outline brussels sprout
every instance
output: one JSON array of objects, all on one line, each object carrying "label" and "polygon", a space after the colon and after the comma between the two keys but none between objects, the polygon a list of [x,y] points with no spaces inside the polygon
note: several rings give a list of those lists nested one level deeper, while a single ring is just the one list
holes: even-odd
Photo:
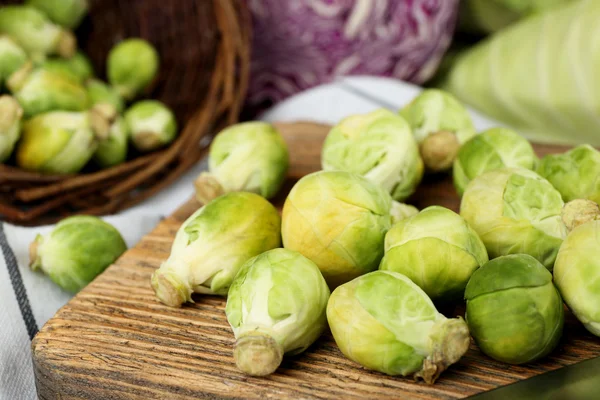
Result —
[{"label": "brussels sprout", "polygon": [[94,105],[102,103],[108,103],[115,107],[115,108],[120,115],[124,110],[125,106],[124,101],[118,93],[111,87],[102,81],[95,79],[91,79],[86,84],[87,91],[89,100],[91,105]]},{"label": "brussels sprout", "polygon": [[0,8],[0,34],[4,34],[8,35],[16,42],[35,60],[43,60],[47,55],[56,54],[68,58],[74,55],[76,48],[76,40],[74,36],[71,32],[60,27],[49,21],[45,14],[33,7],[16,5],[5,6]]},{"label": "brussels sprout", "polygon": [[375,271],[357,278],[335,289],[331,295],[327,308],[327,320],[336,343],[345,356],[367,368],[391,375],[407,375],[412,374],[430,384],[434,382],[444,370],[461,358],[468,349],[470,341],[468,328],[462,318],[448,319],[437,311],[433,303],[421,289],[404,275],[390,271]]},{"label": "brussels sprout", "polygon": [[153,100],[138,101],[128,109],[124,115],[130,131],[132,143],[139,151],[146,152],[158,149],[165,146],[173,141],[177,134],[177,123],[173,112],[161,102]]},{"label": "brussels sprout", "polygon": [[600,204],[600,152],[588,145],[580,145],[562,154],[548,155],[543,158],[538,168],[538,173],[549,181],[561,194],[565,202],[577,199],[588,199]]},{"label": "brussels sprout", "polygon": [[124,40],[118,44],[110,51],[107,62],[107,68],[108,78],[110,83],[124,99],[131,100],[146,89],[156,77],[159,66],[159,56],[156,50],[151,44],[144,40],[135,38]]},{"label": "brussels sprout", "polygon": [[392,201],[392,206],[390,211],[392,219],[392,223],[394,224],[400,221],[410,217],[419,213],[419,210],[415,206],[398,202],[396,201]]},{"label": "brussels sprout", "polygon": [[127,125],[123,118],[117,118],[110,127],[107,139],[100,142],[93,156],[94,161],[101,167],[105,168],[120,164],[126,160],[127,154],[128,130]]},{"label": "brussels sprout", "polygon": [[45,13],[51,21],[68,29],[75,29],[80,23],[87,13],[89,6],[89,0],[27,0],[26,4],[37,8]]},{"label": "brussels sprout", "polygon": [[23,49],[11,39],[6,36],[0,36],[0,86],[15,72],[21,68],[26,63],[28,59],[27,55]]},{"label": "brussels sprout", "polygon": [[23,108],[25,117],[28,118],[41,113],[57,110],[64,111],[82,111],[88,109],[88,99],[86,90],[77,82],[70,79],[66,78],[64,74],[57,73],[40,68],[33,69],[29,63],[13,74],[6,84]]},{"label": "brussels sprout", "polygon": [[94,74],[91,62],[83,53],[77,52],[74,56],[68,59],[60,58],[52,58],[47,60],[42,64],[42,68],[48,71],[63,75],[65,78],[73,80],[80,84],[91,78]]},{"label": "brussels sprout", "polygon": [[282,222],[282,235],[284,247],[299,252],[317,264],[329,285],[334,287],[372,270],[376,269],[383,255],[384,236],[391,226],[391,197],[382,187],[373,183],[360,175],[341,171],[320,171],[305,176],[294,185],[284,204]]},{"label": "brussels sprout", "polygon": [[467,186],[461,202],[460,214],[479,235],[486,247],[490,258],[494,258],[502,255],[524,253],[534,257],[551,270],[559,247],[567,233],[566,227],[561,219],[561,212],[564,204],[558,191],[547,181],[534,172],[523,168],[505,168],[487,172],[477,177]]},{"label": "brussels sprout", "polygon": [[571,232],[561,246],[558,253],[553,273],[555,283],[568,307],[590,332],[600,337],[600,291],[598,287],[600,272],[600,221],[592,221],[579,226]]},{"label": "brussels sprout", "polygon": [[427,170],[434,172],[444,171],[450,169],[461,145],[475,135],[475,129],[469,114],[464,105],[449,93],[436,89],[426,89],[410,103],[401,110],[400,114],[408,121],[419,144],[421,154]]},{"label": "brussels sprout", "polygon": [[467,301],[466,318],[471,334],[482,351],[487,355],[497,360],[512,364],[520,364],[530,362],[546,356],[556,347],[562,333],[564,319],[562,298],[552,282],[552,275],[537,259],[525,254],[515,254],[501,257],[490,261],[474,272],[466,288],[465,297]]},{"label": "brussels sprout", "polygon": [[280,365],[283,355],[294,355],[305,351],[321,334],[327,326],[326,308],[330,293],[329,289],[318,268],[313,262],[296,252],[285,249],[274,249],[261,254],[249,260],[242,266],[230,288],[226,308],[226,315],[235,335],[236,341],[234,356],[238,368],[247,374],[257,376],[264,376],[273,373]]},{"label": "brussels sprout", "polygon": [[433,300],[453,300],[461,297],[472,273],[489,260],[484,244],[475,232],[462,217],[450,210],[439,206],[431,206],[417,214],[394,225],[387,233],[385,239],[385,254],[378,269],[401,273],[409,278],[422,289]]},{"label": "brussels sprout", "polygon": [[71,292],[77,292],[83,288],[117,259],[128,247],[117,229],[99,218],[92,216],[75,216],[66,218],[59,222],[47,236],[38,235],[30,247],[30,265],[33,270],[41,269],[54,282],[62,288]]},{"label": "brussels sprout", "polygon": [[0,95],[0,163],[6,161],[10,156],[16,143],[20,136],[21,130],[21,119],[23,112],[17,101],[12,97],[5,95]]},{"label": "brussels sprout", "polygon": [[152,286],[159,300],[167,305],[177,307],[186,302],[192,302],[191,293],[197,293],[226,295],[239,268],[249,259],[271,249],[279,247],[281,243],[280,234],[281,219],[278,212],[267,200],[253,193],[237,192],[224,195],[202,207],[186,220],[177,233],[171,249],[171,255],[152,276]]},{"label": "brussels sprout", "polygon": [[453,165],[453,175],[454,185],[459,195],[463,194],[466,187],[471,180],[487,171],[503,168],[520,167],[533,170],[537,161],[537,157],[530,143],[524,138],[512,130],[504,128],[492,128],[468,140],[460,149]]},{"label": "brussels sprout", "polygon": [[196,198],[202,203],[206,203],[221,194],[236,191],[244,191],[256,193],[266,198],[271,198],[276,194],[285,178],[289,162],[287,147],[282,137],[271,124],[263,122],[246,122],[229,127],[217,134],[211,145],[209,159],[209,173],[202,173],[195,182],[196,192]]},{"label": "brussels sprout", "polygon": [[392,196],[396,201],[403,201],[411,195],[421,180],[423,173],[423,162],[420,157],[417,144],[412,135],[411,129],[404,119],[390,111],[381,109],[365,114],[351,116],[343,120],[331,130],[326,139],[322,151],[322,164],[323,170],[341,170],[359,174],[374,182],[383,186]]},{"label": "brussels sprout", "polygon": [[587,222],[600,219],[600,208],[598,204],[591,200],[577,199],[569,202],[564,206],[561,215],[562,220],[569,232],[579,226]]}]

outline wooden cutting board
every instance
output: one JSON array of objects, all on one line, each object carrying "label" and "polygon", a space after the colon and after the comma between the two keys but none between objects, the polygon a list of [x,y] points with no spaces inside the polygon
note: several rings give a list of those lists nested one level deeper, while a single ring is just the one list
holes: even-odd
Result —
[{"label": "wooden cutting board", "polygon": [[[160,224],[59,311],[41,330],[32,342],[33,361],[38,394],[41,399],[130,399],[251,398],[336,399],[361,398],[365,399],[420,398],[450,399],[467,397],[600,355],[600,340],[590,334],[568,312],[563,339],[557,349],[542,361],[522,366],[512,366],[495,361],[482,354],[474,344],[463,358],[448,370],[431,386],[402,377],[390,377],[380,373],[368,371],[342,356],[328,331],[303,355],[286,358],[277,373],[265,378],[248,377],[236,370],[233,358],[234,338],[224,314],[225,298],[213,296],[196,296],[194,304],[175,309],[159,304],[150,286],[150,275],[168,257],[172,241],[180,224],[200,205],[192,199]],[[289,145],[291,156],[290,180],[275,203],[281,207],[286,193],[297,178],[319,169],[321,144],[328,130],[327,126],[308,123],[279,125]],[[448,176],[427,177],[410,202],[421,208],[435,203],[458,211],[459,202]],[[559,147],[538,145],[536,149],[540,155],[565,150]],[[450,316],[464,314],[462,305],[440,310]]]}]

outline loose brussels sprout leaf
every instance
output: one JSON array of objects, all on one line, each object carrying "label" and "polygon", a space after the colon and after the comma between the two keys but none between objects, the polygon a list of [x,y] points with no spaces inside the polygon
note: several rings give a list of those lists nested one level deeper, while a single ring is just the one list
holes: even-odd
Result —
[{"label": "loose brussels sprout leaf", "polygon": [[262,197],[252,193],[237,192],[221,196],[198,210],[182,225],[177,234],[169,257],[152,276],[152,286],[159,300],[168,305],[177,307],[186,302],[191,301],[191,293],[217,294],[225,295],[242,264],[251,258],[268,250],[279,247],[281,243],[280,234],[281,219],[276,209]]},{"label": "loose brussels sprout leaf", "polygon": [[197,199],[202,203],[207,203],[215,197],[224,193],[239,191],[246,191],[256,193],[266,198],[271,198],[276,194],[284,181],[289,164],[289,157],[287,147],[282,137],[271,124],[263,122],[246,122],[229,127],[217,134],[211,145],[209,159],[209,173],[202,173],[195,182]]},{"label": "loose brussels sprout leaf", "polygon": [[473,272],[488,260],[486,249],[480,238],[462,217],[450,210],[439,206],[432,206],[423,210],[418,214],[395,224],[387,233],[385,239],[385,253],[380,266],[380,270],[388,270],[401,273],[409,278],[422,289],[432,300],[452,300],[462,297],[465,288]]},{"label": "loose brussels sprout leaf", "polygon": [[21,68],[26,63],[28,59],[27,55],[23,49],[11,39],[7,36],[0,36],[0,86],[15,72]]},{"label": "loose brussels sprout leaf", "polygon": [[460,214],[479,235],[486,247],[490,258],[498,257],[502,255],[524,253],[534,257],[551,270],[559,247],[567,233],[566,228],[561,219],[561,212],[564,204],[559,193],[554,189],[550,183],[532,171],[520,168],[489,171],[475,178],[467,187],[461,202]]},{"label": "loose brussels sprout leaf", "polygon": [[45,13],[51,21],[68,29],[75,29],[80,23],[83,18],[87,13],[89,6],[89,0],[27,0],[26,4],[37,8]]},{"label": "loose brussels sprout leaf", "polygon": [[21,118],[23,113],[22,109],[16,100],[10,96],[2,95],[0,98],[0,163],[6,161],[10,156],[14,148],[15,144],[19,138],[21,133]]},{"label": "loose brussels sprout leaf", "polygon": [[177,135],[177,123],[173,112],[165,105],[159,101],[151,100],[138,101],[126,111],[124,116],[130,130],[131,139],[134,146],[140,151],[145,152],[152,151],[165,146],[173,141]]},{"label": "loose brussels sprout leaf", "polygon": [[110,51],[107,62],[107,71],[109,82],[125,100],[131,100],[148,88],[157,75],[159,64],[159,56],[155,48],[149,43],[142,39],[135,38],[122,41],[118,44]]},{"label": "loose brussels sprout leaf", "polygon": [[512,130],[504,128],[492,128],[477,135],[468,140],[460,149],[454,163],[453,169],[454,185],[459,195],[463,194],[466,187],[471,180],[485,172],[496,169],[510,167],[520,167],[532,170],[536,165],[537,157],[530,143],[524,138]]},{"label": "loose brussels sprout leaf", "polygon": [[108,138],[100,142],[93,156],[95,162],[102,168],[107,168],[124,162],[127,156],[128,128],[123,118],[118,118],[111,126],[109,131]]},{"label": "loose brussels sprout leaf", "polygon": [[428,383],[433,383],[448,366],[458,361],[467,350],[470,342],[469,332],[465,323],[460,317],[456,319],[448,319],[438,312],[432,302],[422,290],[404,275],[389,271],[375,271],[357,278],[335,289],[330,298],[327,308],[327,319],[336,343],[345,356],[367,368],[391,375],[407,375],[412,374]]},{"label": "loose brussels sprout leaf", "polygon": [[600,294],[600,221],[592,221],[579,226],[570,233],[560,248],[554,268],[554,281],[568,307],[590,332],[599,337],[600,335]]},{"label": "loose brussels sprout leaf", "polygon": [[475,135],[474,126],[468,112],[462,103],[449,93],[436,89],[427,89],[422,92],[410,103],[400,111],[400,115],[404,117],[411,127],[419,145],[421,154],[427,170],[435,172],[449,170],[461,145]]},{"label": "loose brussels sprout leaf", "polygon": [[111,87],[107,84],[97,79],[91,79],[86,83],[86,87],[90,103],[93,107],[93,105],[105,103],[110,104],[114,107],[119,114],[123,112],[125,107],[124,101],[118,93]]},{"label": "loose brussels sprout leaf", "polygon": [[548,155],[543,158],[537,170],[539,174],[545,178],[561,193],[562,197],[565,202],[577,199],[588,199],[600,204],[600,152],[589,145],[580,145],[562,154]]},{"label": "loose brussels sprout leaf", "polygon": [[418,147],[412,135],[411,128],[403,118],[385,109],[381,109],[365,114],[351,116],[343,120],[331,130],[325,141],[322,152],[322,164],[323,170],[340,170],[356,173],[365,177],[373,182],[382,186],[398,201],[403,201],[411,195],[421,180],[423,173],[423,163],[419,155]]},{"label": "loose brussels sprout leaf", "polygon": [[247,261],[239,271],[229,291],[226,309],[226,315],[236,337],[234,356],[237,366],[245,373],[256,376],[263,376],[273,373],[281,363],[283,354],[290,355],[301,353],[317,339],[326,328],[326,308],[330,291],[317,266],[311,261],[299,253],[285,249],[274,249],[261,254]]},{"label": "loose brussels sprout leaf", "polygon": [[547,355],[556,347],[562,333],[564,319],[562,299],[552,282],[552,276],[544,266],[534,258],[524,253],[499,257],[490,261],[473,273],[465,292],[465,297],[467,301],[466,318],[471,334],[482,351],[487,355],[500,361],[512,364],[520,364],[534,361]]},{"label": "loose brussels sprout leaf", "polygon": [[126,243],[116,228],[96,217],[90,216],[74,216],[61,220],[49,234],[45,236],[38,235],[30,248],[30,266],[34,269],[40,269],[62,288],[71,292],[76,292],[82,289],[111,264],[127,249]]},{"label": "loose brussels sprout leaf", "polygon": [[391,224],[391,197],[384,189],[359,175],[341,171],[320,171],[306,176],[299,180],[292,189],[284,204],[282,224],[282,237],[285,248],[299,252],[317,264],[330,286],[336,286],[367,272],[376,269],[383,255],[384,237]]}]

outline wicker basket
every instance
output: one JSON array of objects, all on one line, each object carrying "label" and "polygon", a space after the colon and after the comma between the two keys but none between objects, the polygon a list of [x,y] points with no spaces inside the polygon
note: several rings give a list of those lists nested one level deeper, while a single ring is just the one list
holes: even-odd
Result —
[{"label": "wicker basket", "polygon": [[[6,220],[24,225],[33,225],[52,222],[71,214],[109,214],[129,207],[149,197],[172,182],[201,158],[205,150],[200,144],[201,139],[226,125],[236,122],[246,92],[249,66],[250,28],[249,16],[242,0],[195,0],[175,1],[153,0],[92,0],[89,15],[77,32],[79,45],[91,59],[99,76],[104,76],[105,62],[110,48],[121,39],[129,37],[141,37],[147,39],[157,47],[161,58],[160,74],[148,97],[159,99],[175,110],[181,128],[178,139],[166,149],[131,159],[125,163],[108,169],[71,175],[44,175],[25,171],[6,165],[0,165],[0,216]],[[0,0],[2,4],[16,2]]]}]

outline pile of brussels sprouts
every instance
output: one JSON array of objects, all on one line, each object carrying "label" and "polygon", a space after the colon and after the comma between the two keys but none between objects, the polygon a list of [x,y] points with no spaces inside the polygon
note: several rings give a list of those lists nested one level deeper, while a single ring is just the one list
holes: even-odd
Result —
[{"label": "pile of brussels sprouts", "polygon": [[130,142],[139,153],[149,152],[165,146],[173,141],[177,134],[177,124],[173,111],[157,100],[144,100],[128,104],[149,89],[156,77],[159,65],[159,55],[151,44],[141,39],[126,39],[114,46],[107,59],[108,84],[96,78],[90,60],[77,49],[76,39],[71,30],[78,26],[88,9],[88,0],[27,0],[25,5],[0,6],[0,163],[9,162],[27,170],[51,174],[63,174],[76,173],[91,161],[99,168],[107,168],[125,162]]}]

